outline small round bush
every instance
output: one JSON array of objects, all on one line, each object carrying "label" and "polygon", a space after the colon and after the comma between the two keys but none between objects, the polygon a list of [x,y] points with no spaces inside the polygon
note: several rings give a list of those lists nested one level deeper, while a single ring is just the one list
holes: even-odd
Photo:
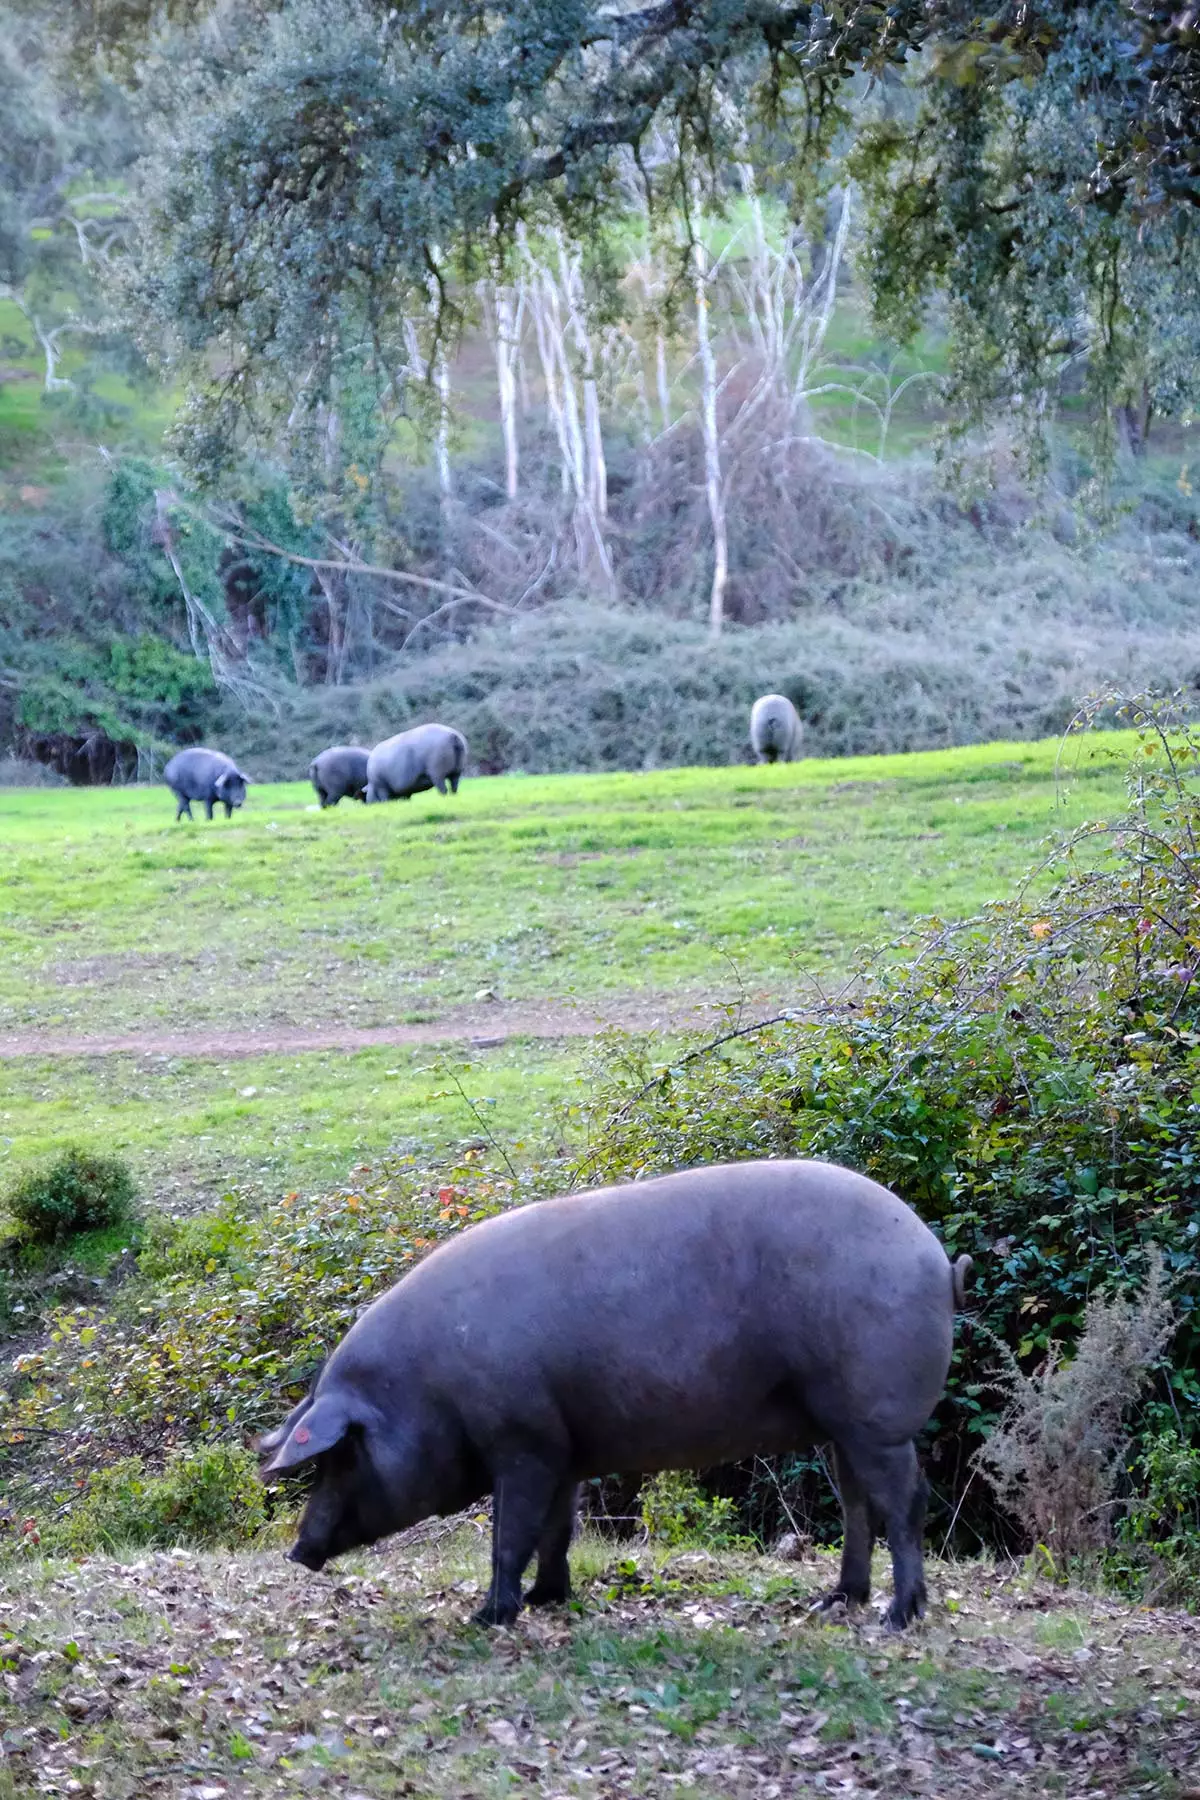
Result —
[{"label": "small round bush", "polygon": [[136,1189],[127,1164],[120,1158],[101,1156],[73,1147],[41,1166],[28,1171],[14,1182],[4,1197],[5,1207],[31,1240],[47,1244],[77,1233],[105,1229],[124,1222],[132,1213]]}]

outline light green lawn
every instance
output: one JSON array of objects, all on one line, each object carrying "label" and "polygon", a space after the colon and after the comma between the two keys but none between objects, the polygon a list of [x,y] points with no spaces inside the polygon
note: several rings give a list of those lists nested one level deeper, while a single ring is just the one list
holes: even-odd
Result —
[{"label": "light green lawn", "polygon": [[[964,915],[1012,891],[1053,831],[1118,810],[1129,740],[1115,734],[1058,742],[753,768],[467,780],[457,797],[317,813],[303,784],[256,787],[235,819],[176,824],[165,788],[0,790],[0,1038],[30,1053],[0,1063],[0,1171],[71,1139],[123,1150],[154,1197],[171,1205],[246,1179],[278,1186],[336,1180],[352,1162],[394,1148],[439,1152],[479,1132],[478,1122],[440,1067],[447,1058],[473,1057],[462,1084],[505,1140],[546,1133],[553,1102],[572,1093],[585,1052],[579,1042],[531,1042],[521,1018],[545,1008],[543,1034],[561,1029],[564,999],[648,1021],[665,1006],[733,1000],[744,987],[754,1009],[794,1000],[851,968],[858,946],[902,934],[916,914]],[[226,1056],[240,1034],[443,1022],[447,1040],[493,1028],[509,1040],[484,1052],[422,1045]],[[56,1044],[109,1037],[146,1042],[121,1054],[46,1055]],[[204,1037],[209,1053],[187,1054],[187,1039]],[[181,1039],[167,1055],[153,1037]]]},{"label": "light green lawn", "polygon": [[214,1200],[234,1185],[251,1185],[276,1194],[292,1186],[316,1191],[338,1184],[356,1163],[396,1153],[449,1162],[464,1145],[494,1136],[521,1159],[526,1133],[544,1143],[558,1107],[571,1097],[580,1051],[518,1037],[487,1051],[403,1046],[234,1059],[140,1055],[24,1058],[0,1063],[0,1187],[10,1169],[76,1142],[127,1158],[145,1199],[169,1210],[190,1210]]},{"label": "light green lawn", "polygon": [[388,806],[315,812],[310,789],[299,784],[255,788],[235,819],[175,823],[166,789],[7,791],[0,802],[0,1032],[90,1033],[354,1023],[373,1027],[444,1016],[486,986],[503,1002],[646,993],[734,991],[735,977],[785,996],[807,975],[844,972],[859,945],[901,930],[915,914],[962,915],[1010,891],[1051,831],[1118,806],[1125,746],[1116,736],[1088,739],[1075,780],[1059,779],[1057,742],[755,768],[681,769],[654,773],[469,779],[456,799],[432,795]]}]

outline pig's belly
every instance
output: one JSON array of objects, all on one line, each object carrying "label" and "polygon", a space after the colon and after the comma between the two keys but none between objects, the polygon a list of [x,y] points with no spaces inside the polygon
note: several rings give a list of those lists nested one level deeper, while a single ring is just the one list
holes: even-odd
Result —
[{"label": "pig's belly", "polygon": [[790,1389],[780,1389],[758,1396],[741,1395],[736,1405],[677,1405],[668,1410],[590,1407],[588,1416],[571,1419],[572,1459],[581,1478],[619,1472],[643,1472],[682,1467],[709,1467],[759,1454],[768,1455],[806,1447],[821,1435],[810,1415]]}]

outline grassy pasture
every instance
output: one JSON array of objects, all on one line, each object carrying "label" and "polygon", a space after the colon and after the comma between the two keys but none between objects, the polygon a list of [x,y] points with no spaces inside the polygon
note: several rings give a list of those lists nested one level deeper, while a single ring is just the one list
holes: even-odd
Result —
[{"label": "grassy pasture", "polygon": [[257,787],[234,820],[175,824],[164,788],[6,791],[0,804],[0,1153],[8,1164],[73,1137],[125,1150],[162,1195],[249,1177],[286,1182],[333,1178],[365,1154],[458,1141],[479,1130],[433,1044],[356,1042],[355,1030],[462,1043],[498,1035],[463,1081],[504,1135],[519,1136],[573,1080],[572,1013],[649,1027],[700,1002],[745,1000],[754,1009],[794,1002],[849,970],[859,946],[901,935],[915,915],[961,916],[1013,889],[1051,831],[1116,809],[1129,742],[1117,734],[1053,742],[789,765],[467,781],[458,797],[318,813],[304,784]]}]

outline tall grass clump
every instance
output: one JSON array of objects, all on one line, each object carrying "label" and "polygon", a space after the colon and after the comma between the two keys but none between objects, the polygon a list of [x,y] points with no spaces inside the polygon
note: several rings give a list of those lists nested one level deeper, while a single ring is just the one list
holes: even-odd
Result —
[{"label": "tall grass clump", "polygon": [[1127,1419],[1173,1332],[1175,1321],[1158,1254],[1153,1254],[1143,1291],[1130,1299],[1098,1293],[1088,1304],[1083,1328],[1069,1360],[1055,1341],[1040,1366],[1029,1375],[1009,1352],[999,1384],[1008,1397],[1002,1416],[976,1453],[976,1461],[1003,1508],[1017,1520],[1026,1536],[1043,1549],[1058,1568],[1111,1542],[1115,1493],[1128,1449]]}]

